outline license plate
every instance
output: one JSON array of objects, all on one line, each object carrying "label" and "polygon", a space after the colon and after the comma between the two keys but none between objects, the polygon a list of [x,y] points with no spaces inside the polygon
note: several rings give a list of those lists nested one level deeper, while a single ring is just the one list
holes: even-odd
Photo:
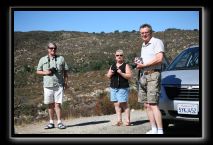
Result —
[{"label": "license plate", "polygon": [[178,113],[179,114],[190,114],[197,115],[198,113],[198,104],[179,104],[177,105]]}]

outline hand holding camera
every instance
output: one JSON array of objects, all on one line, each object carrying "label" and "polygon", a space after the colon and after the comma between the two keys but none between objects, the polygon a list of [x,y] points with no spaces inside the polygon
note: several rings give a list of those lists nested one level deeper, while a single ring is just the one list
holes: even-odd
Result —
[{"label": "hand holding camera", "polygon": [[135,57],[134,62],[135,63],[141,63],[142,64],[143,63],[143,59],[140,57]]},{"label": "hand holding camera", "polygon": [[135,57],[134,60],[134,64],[131,65],[134,70],[137,66],[137,63],[141,63],[142,65],[143,61],[141,57]]},{"label": "hand holding camera", "polygon": [[47,70],[50,72],[49,75],[53,75],[56,71],[57,73],[57,69],[54,67],[50,68]]},{"label": "hand holding camera", "polygon": [[116,66],[112,66],[111,69],[113,73],[117,73],[118,68]]}]

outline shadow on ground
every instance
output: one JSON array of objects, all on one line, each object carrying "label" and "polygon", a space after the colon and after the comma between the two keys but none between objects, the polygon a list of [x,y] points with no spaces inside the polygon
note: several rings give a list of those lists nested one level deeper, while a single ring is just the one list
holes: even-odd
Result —
[{"label": "shadow on ground", "polygon": [[94,121],[82,123],[71,125],[67,125],[67,127],[81,126],[92,125],[104,123],[110,122],[110,120],[106,120],[104,121]]},{"label": "shadow on ground", "polygon": [[133,126],[141,125],[150,121],[147,120],[138,120],[140,121],[131,122],[132,126]]},{"label": "shadow on ground", "polygon": [[171,124],[165,129],[164,130],[164,134],[167,136],[188,137],[202,137],[202,128],[200,123],[184,122],[178,122],[176,123]]}]

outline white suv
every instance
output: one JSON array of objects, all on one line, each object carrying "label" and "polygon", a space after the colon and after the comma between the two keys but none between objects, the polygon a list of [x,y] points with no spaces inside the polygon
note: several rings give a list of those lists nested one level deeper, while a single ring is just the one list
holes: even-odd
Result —
[{"label": "white suv", "polygon": [[161,93],[159,103],[160,110],[162,114],[163,124],[165,128],[168,127],[169,122],[170,123],[174,123],[176,121],[192,121],[199,122],[199,118],[200,114],[199,109],[199,102],[201,98],[199,91],[199,46],[194,46],[186,49],[181,52],[169,65],[166,70],[161,73]]}]

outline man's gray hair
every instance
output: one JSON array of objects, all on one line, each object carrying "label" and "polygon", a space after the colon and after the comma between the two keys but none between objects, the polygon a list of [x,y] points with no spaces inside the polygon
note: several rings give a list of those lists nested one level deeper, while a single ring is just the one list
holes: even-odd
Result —
[{"label": "man's gray hair", "polygon": [[140,29],[143,28],[147,27],[147,29],[148,27],[151,34],[153,32],[152,27],[150,24],[144,24],[140,26]]},{"label": "man's gray hair", "polygon": [[57,45],[55,43],[51,42],[48,44],[48,48],[52,48],[53,47],[57,49]]}]

